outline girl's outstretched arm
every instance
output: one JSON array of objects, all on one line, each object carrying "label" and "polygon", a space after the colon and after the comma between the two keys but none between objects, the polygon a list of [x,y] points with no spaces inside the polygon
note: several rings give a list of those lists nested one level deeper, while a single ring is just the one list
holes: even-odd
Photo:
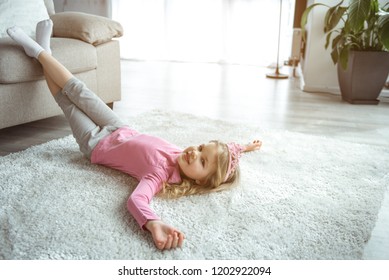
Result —
[{"label": "girl's outstretched arm", "polygon": [[244,145],[243,144],[244,148],[243,152],[248,152],[256,150],[259,150],[260,149],[262,145],[262,141],[258,140],[254,140],[254,141],[248,144]]},{"label": "girl's outstretched arm", "polygon": [[152,237],[157,248],[161,250],[167,249],[171,249],[182,246],[183,241],[185,237],[183,233],[175,228],[162,222],[150,207],[149,203],[159,189],[158,187],[161,183],[159,177],[154,174],[146,176],[140,181],[138,185],[130,196],[127,202],[127,207],[129,211],[137,221],[141,228],[147,229],[152,235]]},{"label": "girl's outstretched arm", "polygon": [[151,233],[155,244],[158,249],[163,250],[167,249],[167,250],[176,248],[177,247],[182,247],[183,242],[185,238],[184,234],[173,227],[164,223],[160,220],[148,220],[145,226]]}]

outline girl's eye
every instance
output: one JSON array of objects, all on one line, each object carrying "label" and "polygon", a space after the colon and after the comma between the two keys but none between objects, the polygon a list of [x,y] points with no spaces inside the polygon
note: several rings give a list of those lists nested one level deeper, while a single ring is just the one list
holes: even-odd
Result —
[{"label": "girl's eye", "polygon": [[203,148],[203,145],[200,145],[198,148],[199,151],[201,152]]}]

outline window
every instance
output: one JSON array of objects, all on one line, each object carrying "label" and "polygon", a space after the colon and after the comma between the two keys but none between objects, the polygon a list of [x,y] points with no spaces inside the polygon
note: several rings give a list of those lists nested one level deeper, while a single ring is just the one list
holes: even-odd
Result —
[{"label": "window", "polygon": [[[124,35],[121,39],[121,52],[122,58],[141,60],[152,60],[175,61],[229,63],[267,66],[276,61],[277,54],[280,1],[274,0],[113,0],[112,11],[113,19],[118,21],[123,25]],[[290,54],[291,44],[291,37],[293,33],[294,0],[282,0],[282,15],[280,53],[280,61],[288,59]]]}]

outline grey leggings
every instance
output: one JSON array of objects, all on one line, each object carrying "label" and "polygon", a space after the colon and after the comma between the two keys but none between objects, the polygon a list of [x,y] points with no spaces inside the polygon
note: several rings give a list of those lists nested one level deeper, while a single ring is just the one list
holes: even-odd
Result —
[{"label": "grey leggings", "polygon": [[126,125],[97,95],[87,88],[85,84],[73,76],[66,84],[62,90],[55,95],[55,100],[61,108],[69,122],[73,135],[81,149],[79,150],[89,158],[93,149],[101,139],[110,134],[117,129]]}]

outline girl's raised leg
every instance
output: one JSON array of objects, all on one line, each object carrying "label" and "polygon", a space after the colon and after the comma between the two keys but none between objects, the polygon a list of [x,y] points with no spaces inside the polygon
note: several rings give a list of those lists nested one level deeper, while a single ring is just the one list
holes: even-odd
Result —
[{"label": "girl's raised leg", "polygon": [[[43,36],[41,40],[47,40],[41,44],[46,45],[47,51],[40,45],[24,33],[24,31],[17,27],[12,27],[7,30],[8,35],[24,48],[26,54],[37,59],[42,65],[48,86],[56,101],[63,111],[69,122],[74,136],[78,143],[82,152],[90,157],[91,152],[98,141],[119,127],[124,125],[122,121],[93,93],[80,81],[73,76],[61,63],[51,56],[50,43],[50,36]],[[48,26],[45,32],[52,32]]]},{"label": "girl's raised leg", "polygon": [[[47,51],[43,51],[38,55],[38,60],[41,64],[43,68],[45,75],[45,76],[49,78],[51,84],[53,83],[57,85],[60,89],[63,89],[69,80],[73,78],[73,77],[72,73],[57,60],[48,52]],[[58,91],[53,94],[55,95]]]},{"label": "girl's raised leg", "polygon": [[[53,29],[53,23],[51,19],[50,19],[39,21],[36,27],[36,42],[46,51],[51,54],[51,47],[50,45],[51,41],[51,37]],[[61,90],[62,90],[51,78],[44,69],[43,71],[44,75],[49,89],[53,96],[54,96]]]},{"label": "girl's raised leg", "polygon": [[102,127],[109,126],[120,128],[126,124],[94,93],[90,90],[89,90],[85,84],[77,79],[59,62],[46,51],[42,51],[38,56],[38,60],[41,64],[44,70],[47,82],[51,92],[54,96],[59,92],[58,87],[61,89],[63,94],[67,95],[69,99],[94,121],[98,125]]}]

